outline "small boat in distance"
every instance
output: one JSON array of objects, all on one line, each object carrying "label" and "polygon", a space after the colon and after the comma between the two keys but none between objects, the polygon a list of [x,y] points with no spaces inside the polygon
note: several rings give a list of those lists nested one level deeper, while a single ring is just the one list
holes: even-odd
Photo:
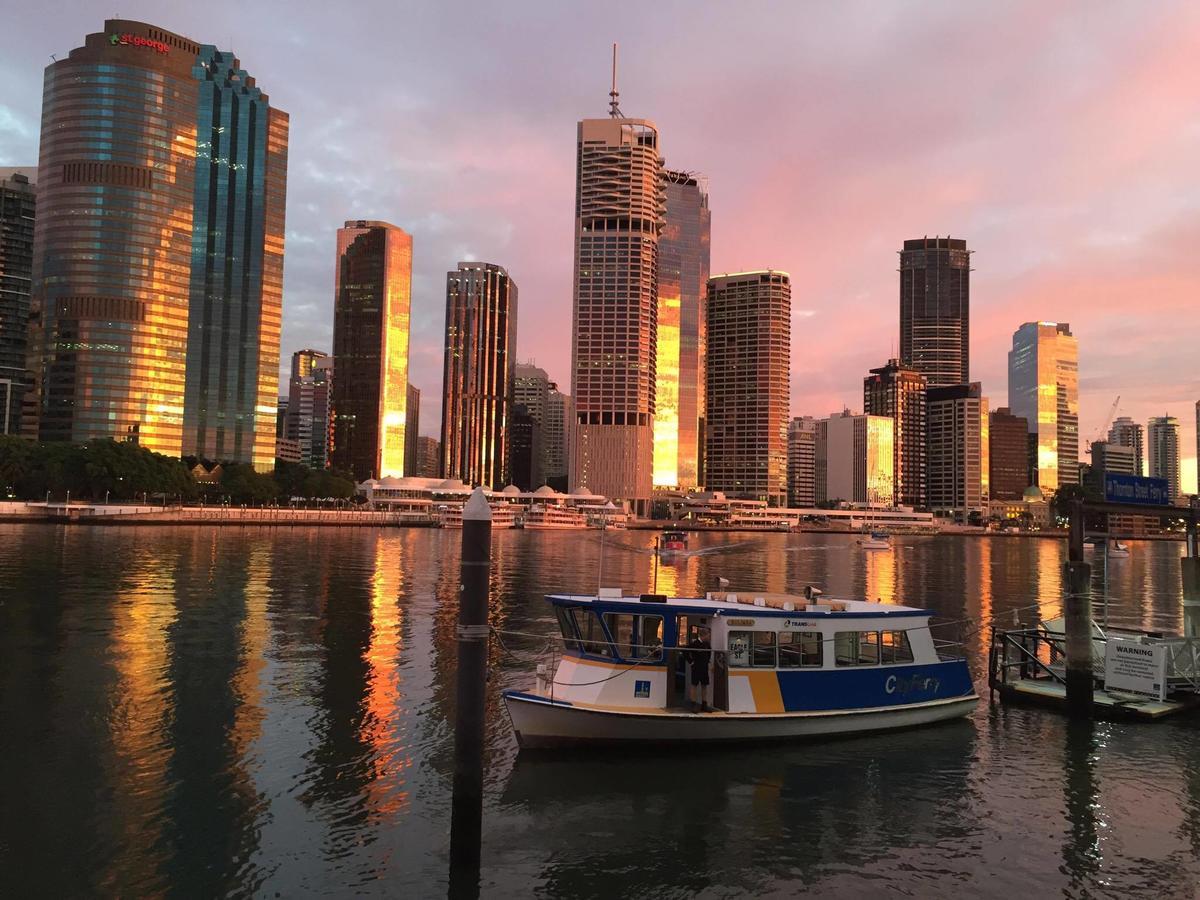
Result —
[{"label": "small boat in distance", "polygon": [[861,547],[866,550],[890,550],[892,546],[890,534],[882,531],[872,531],[868,537],[860,538],[858,542]]},{"label": "small boat in distance", "polygon": [[686,532],[680,531],[666,531],[661,536],[658,543],[658,549],[661,556],[671,556],[686,553],[688,549],[688,536]]},{"label": "small boat in distance", "polygon": [[1128,546],[1118,540],[1109,540],[1107,547],[1107,556],[1110,558],[1122,558],[1131,556]]},{"label": "small boat in distance", "polygon": [[619,589],[603,589],[596,595],[553,595],[546,598],[555,611],[564,646],[556,668],[539,665],[534,690],[504,690],[503,701],[521,747],[686,742],[715,743],[797,739],[913,727],[968,715],[979,700],[964,658],[941,656],[930,633],[928,610],[864,601],[825,601],[811,588],[805,597],[758,593],[711,592],[703,598],[670,598],[655,593],[625,598]]}]

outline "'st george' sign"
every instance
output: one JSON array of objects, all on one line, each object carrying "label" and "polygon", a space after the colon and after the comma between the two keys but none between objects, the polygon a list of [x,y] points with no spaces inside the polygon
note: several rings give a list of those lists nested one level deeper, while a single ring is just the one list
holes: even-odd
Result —
[{"label": "'st george' sign", "polygon": [[109,34],[109,42],[113,45],[124,45],[145,47],[156,51],[165,54],[169,52],[169,48],[167,44],[163,42],[128,33],[116,34]]}]

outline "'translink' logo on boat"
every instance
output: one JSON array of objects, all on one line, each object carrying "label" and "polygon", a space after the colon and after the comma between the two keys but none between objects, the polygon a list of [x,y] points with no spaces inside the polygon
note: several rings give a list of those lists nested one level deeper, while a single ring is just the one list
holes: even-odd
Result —
[{"label": "'translink' logo on boat", "polygon": [[885,680],[885,693],[905,695],[916,693],[936,693],[940,685],[939,679],[933,677],[917,675],[906,677],[891,675]]}]

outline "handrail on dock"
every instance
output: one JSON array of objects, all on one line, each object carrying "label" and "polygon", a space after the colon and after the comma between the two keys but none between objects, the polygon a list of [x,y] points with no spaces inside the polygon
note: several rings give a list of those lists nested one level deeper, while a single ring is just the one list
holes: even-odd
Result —
[{"label": "handrail on dock", "polygon": [[[1056,659],[1065,659],[1065,637],[1036,628],[1013,630],[999,630],[993,626],[991,630],[992,639],[989,650],[989,687],[992,692],[1009,683],[1011,670],[1018,670],[1020,679],[1035,678],[1041,673],[1062,684],[1066,684],[1065,676],[1053,668]],[[1009,656],[1010,649],[1017,652],[1017,660],[1011,660]],[[1046,661],[1041,658],[1043,646],[1048,652]]]}]

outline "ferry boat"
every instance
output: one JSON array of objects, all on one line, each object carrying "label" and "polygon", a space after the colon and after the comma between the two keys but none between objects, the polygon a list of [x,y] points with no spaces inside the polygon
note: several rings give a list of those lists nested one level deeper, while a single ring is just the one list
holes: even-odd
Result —
[{"label": "ferry boat", "polygon": [[1107,554],[1109,558],[1123,558],[1131,556],[1127,545],[1118,540],[1110,540],[1107,546]]},{"label": "ferry boat", "polygon": [[685,553],[688,549],[688,536],[686,532],[680,531],[666,531],[662,535],[658,543],[658,549],[661,556],[672,556]]},{"label": "ferry boat", "polygon": [[541,664],[533,691],[505,690],[503,700],[521,748],[573,745],[782,740],[906,728],[968,715],[979,700],[964,659],[939,655],[929,629],[930,611],[863,601],[826,601],[814,590],[801,597],[774,594],[710,592],[703,600],[660,596],[623,597],[618,589],[602,589],[598,595],[550,595],[563,640],[562,656],[553,674]]},{"label": "ferry boat", "polygon": [[858,542],[861,547],[866,550],[891,550],[891,538],[889,533],[880,531],[872,531],[868,537],[860,538]]},{"label": "ferry boat", "polygon": [[[516,515],[513,505],[505,502],[491,503],[492,521],[492,530],[513,528],[516,524]],[[461,528],[463,523],[463,504],[447,504],[439,506],[436,510],[437,521],[440,527],[447,528]]]},{"label": "ferry boat", "polygon": [[533,504],[523,516],[523,527],[527,529],[559,530],[566,529],[583,529],[588,527],[586,517],[577,510],[552,504]]}]

